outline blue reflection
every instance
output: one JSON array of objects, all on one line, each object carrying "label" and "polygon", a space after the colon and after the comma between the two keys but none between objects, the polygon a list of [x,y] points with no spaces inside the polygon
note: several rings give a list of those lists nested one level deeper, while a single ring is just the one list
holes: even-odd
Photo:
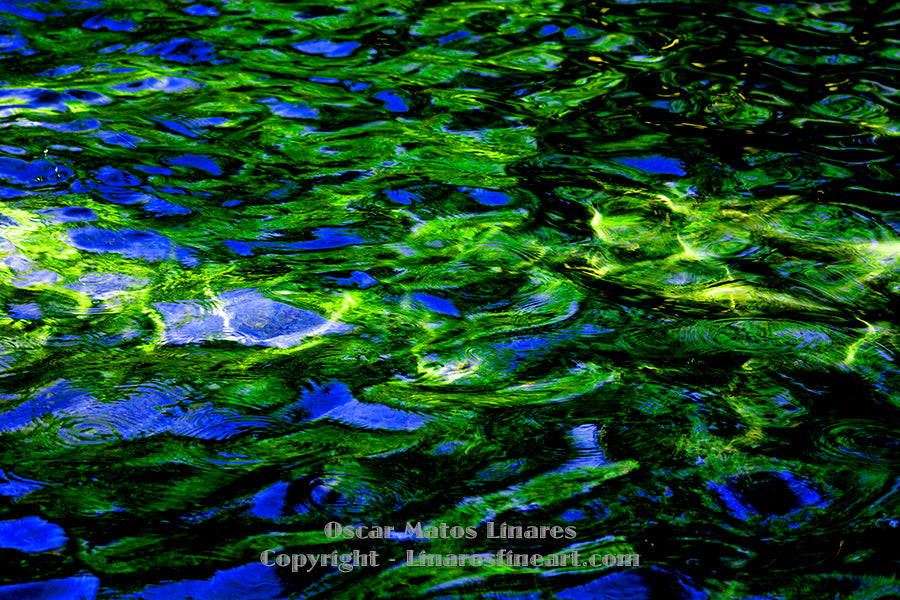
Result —
[{"label": "blue reflection", "polygon": [[257,561],[250,564],[227,570],[218,571],[213,577],[207,580],[191,580],[150,586],[130,597],[136,600],[183,600],[188,597],[197,600],[270,600],[283,597],[286,593],[279,578],[277,569],[270,568]]},{"label": "blue reflection", "polygon": [[70,65],[46,70],[37,74],[37,76],[44,77],[56,77],[63,76],[75,73],[79,71],[83,68],[81,65]]},{"label": "blue reflection", "polygon": [[565,600],[610,599],[651,600],[651,590],[646,581],[639,573],[632,571],[622,571],[605,576],[583,585],[563,590],[556,593],[556,597]]},{"label": "blue reflection", "polygon": [[26,47],[28,42],[25,38],[19,37],[17,32],[13,35],[0,35],[0,54],[11,52],[19,51]]},{"label": "blue reflection", "polygon": [[462,316],[451,302],[428,294],[420,293],[416,293],[411,296],[418,302],[422,304],[431,311],[457,317]]},{"label": "blue reflection", "polygon": [[617,162],[643,170],[655,173],[681,176],[686,175],[681,162],[676,160],[667,158],[657,155],[642,157],[634,157],[614,159]]},{"label": "blue reflection", "polygon": [[129,82],[108,86],[115,91],[131,91],[138,92],[156,90],[172,93],[180,92],[189,89],[200,88],[202,84],[185,77],[173,77],[158,78],[151,77]]},{"label": "blue reflection", "polygon": [[89,208],[73,206],[69,207],[40,210],[35,214],[45,215],[49,216],[54,223],[73,222],[94,221],[98,218],[95,212]]},{"label": "blue reflection", "polygon": [[108,166],[102,168],[96,172],[97,178],[102,182],[108,185],[121,187],[138,185],[142,182],[132,175],[124,171]]},{"label": "blue reflection", "polygon": [[0,90],[0,102],[11,102],[11,105],[0,106],[0,114],[12,114],[9,110],[21,111],[25,109],[35,109],[65,112],[67,108],[63,95],[55,91],[39,88],[18,88]]},{"label": "blue reflection", "polygon": [[8,521],[0,521],[0,548],[10,548],[26,552],[42,552],[50,550],[58,550],[65,546],[67,538],[63,529],[57,525],[48,522],[38,517],[26,517],[21,519]]},{"label": "blue reflection", "polygon": [[318,110],[299,103],[279,102],[277,98],[271,97],[257,101],[260,103],[268,104],[273,113],[282,116],[292,118],[316,118],[319,114]]},{"label": "blue reflection", "polygon": [[28,187],[42,186],[58,182],[70,178],[73,173],[69,168],[51,163],[45,160],[38,160],[30,162],[12,158],[0,157],[0,178],[18,184],[22,184]]},{"label": "blue reflection", "polygon": [[406,190],[397,190],[395,191],[386,191],[385,194],[392,200],[398,203],[408,205],[413,201],[418,201],[418,197],[412,193]]},{"label": "blue reflection", "polygon": [[327,279],[331,279],[340,285],[353,286],[364,289],[378,283],[378,281],[363,271],[353,271],[350,278],[327,277]]},{"label": "blue reflection", "polygon": [[507,204],[512,201],[507,195],[499,191],[478,188],[458,187],[459,191],[466,192],[477,201],[482,204],[490,206],[495,206]]},{"label": "blue reflection", "polygon": [[320,54],[330,58],[349,56],[361,44],[354,42],[333,42],[329,40],[312,40],[310,41],[292,45],[297,50],[309,54]]},{"label": "blue reflection", "polygon": [[156,54],[167,60],[186,63],[194,63],[198,62],[209,61],[215,58],[213,51],[214,47],[212,43],[186,38],[177,38],[168,42],[154,46],[141,52],[142,55],[151,55]]},{"label": "blue reflection", "polygon": [[42,311],[38,305],[30,302],[29,304],[15,305],[10,306],[8,312],[9,317],[15,319],[24,319],[28,320],[39,319],[43,317]]},{"label": "blue reflection", "polygon": [[169,240],[157,232],[153,231],[141,231],[130,229],[125,229],[118,231],[89,227],[71,229],[67,232],[73,246],[82,250],[98,253],[119,253],[131,258],[138,258],[150,261],[177,257],[186,264],[197,264],[196,260],[182,251],[174,250]]},{"label": "blue reflection", "polygon": [[[29,7],[20,5],[23,3],[13,0],[4,0],[0,2],[0,13],[6,13],[13,14],[30,20],[42,22],[47,15],[44,14]],[[62,14],[54,11],[53,15],[57,16]]]},{"label": "blue reflection", "polygon": [[5,586],[0,587],[0,598],[12,600],[92,600],[96,598],[99,588],[99,579],[92,576],[81,576],[65,579],[61,579]]},{"label": "blue reflection", "polygon": [[105,28],[111,31],[132,31],[136,29],[137,25],[129,19],[127,19],[120,21],[116,21],[101,14],[90,19],[83,24],[83,27],[94,30]]},{"label": "blue reflection", "polygon": [[232,340],[245,345],[261,345],[283,348],[293,347],[303,342],[306,337],[345,333],[354,329],[345,324],[327,319],[311,311],[300,309],[284,303],[271,300],[256,291],[243,289],[224,292],[213,302],[188,301],[152,304],[163,316],[166,326],[165,340],[169,344],[186,344],[208,340]]},{"label": "blue reflection", "polygon": [[366,242],[358,236],[343,229],[327,228],[323,228],[312,231],[317,239],[305,242],[283,243],[257,242],[254,246],[277,248],[294,248],[308,250],[329,249],[342,247]]},{"label": "blue reflection", "polygon": [[124,132],[108,131],[103,131],[92,134],[92,137],[97,137],[106,143],[131,148],[135,148],[138,144],[147,142],[144,139]]},{"label": "blue reflection", "polygon": [[285,504],[287,491],[290,486],[288,482],[280,481],[258,493],[253,499],[253,505],[248,514],[265,519],[276,519],[282,516]]},{"label": "blue reflection", "polygon": [[375,98],[385,101],[385,108],[390,111],[397,112],[405,112],[409,110],[407,105],[392,91],[385,91],[374,95]]},{"label": "blue reflection", "polygon": [[230,249],[234,253],[244,256],[253,256],[253,246],[247,243],[238,241],[229,240],[225,240],[224,245]]},{"label": "blue reflection", "polygon": [[203,170],[213,175],[221,175],[222,171],[216,162],[212,159],[204,155],[199,155],[187,154],[179,157],[168,159],[164,161],[170,164],[188,166]]},{"label": "blue reflection", "polygon": [[311,420],[330,419],[346,424],[370,429],[401,430],[412,431],[423,426],[427,420],[419,416],[379,404],[362,403],[355,399],[346,384],[339,382],[334,382],[321,387],[314,385],[313,390],[303,394],[299,403],[309,414]]},{"label": "blue reflection", "polygon": [[41,488],[46,484],[41,482],[25,479],[17,476],[11,473],[5,473],[0,469],[0,495],[10,498],[17,499]]},{"label": "blue reflection", "polygon": [[442,45],[455,40],[462,39],[471,35],[471,33],[467,31],[458,31],[445,36],[438,39],[438,44]]},{"label": "blue reflection", "polygon": [[220,14],[216,9],[212,7],[208,7],[200,4],[196,4],[188,7],[184,9],[184,12],[196,16],[217,16]]}]

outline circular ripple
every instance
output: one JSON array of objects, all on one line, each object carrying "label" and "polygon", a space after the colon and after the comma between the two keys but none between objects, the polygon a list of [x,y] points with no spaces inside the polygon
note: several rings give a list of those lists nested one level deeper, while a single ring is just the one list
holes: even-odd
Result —
[{"label": "circular ripple", "polygon": [[896,426],[861,420],[845,420],[824,430],[816,439],[817,454],[822,458],[843,464],[851,463],[880,464],[894,467],[900,464],[900,442],[896,435]]},{"label": "circular ripple", "polygon": [[860,96],[842,95],[833,95],[825,98],[819,103],[809,106],[813,111],[826,116],[843,119],[864,119],[885,113],[885,110],[882,106],[866,100]]}]

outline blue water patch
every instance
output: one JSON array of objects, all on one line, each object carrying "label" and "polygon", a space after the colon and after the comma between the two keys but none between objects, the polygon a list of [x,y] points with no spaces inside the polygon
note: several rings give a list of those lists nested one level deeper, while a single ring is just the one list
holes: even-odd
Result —
[{"label": "blue water patch", "polygon": [[112,131],[101,131],[91,135],[92,137],[96,137],[102,140],[103,142],[128,148],[134,148],[141,143],[146,143],[146,140],[128,133]]},{"label": "blue water patch", "polygon": [[449,441],[441,444],[432,450],[432,454],[437,455],[442,455],[451,454],[455,452],[461,448],[465,447],[465,443],[458,441]]},{"label": "blue water patch", "polygon": [[442,37],[438,38],[438,42],[441,46],[449,42],[468,37],[472,34],[468,31],[460,30],[462,31],[455,32]]},{"label": "blue water patch", "polygon": [[17,33],[14,35],[0,35],[0,54],[19,51],[26,47],[28,43],[27,39],[20,37]]},{"label": "blue water patch", "polygon": [[164,161],[170,164],[193,167],[207,172],[213,175],[221,175],[222,171],[216,162],[212,159],[204,155],[199,155],[187,154],[179,157],[168,159]]},{"label": "blue water patch", "polygon": [[393,191],[386,191],[385,193],[387,197],[393,201],[401,204],[408,205],[413,201],[419,201],[418,197],[412,193],[406,190],[397,190]]},{"label": "blue water patch", "polygon": [[130,229],[124,229],[119,231],[103,229],[89,226],[81,228],[69,229],[68,235],[74,247],[86,251],[98,253],[119,253],[131,258],[139,258],[147,260],[163,260],[172,256],[172,246],[169,240],[155,231],[141,231]]},{"label": "blue water patch", "polygon": [[137,25],[129,19],[125,19],[121,21],[117,21],[109,18],[102,14],[91,18],[83,24],[83,27],[94,30],[105,28],[111,31],[132,31],[136,29]]},{"label": "blue water patch", "polygon": [[20,112],[27,109],[47,110],[57,112],[64,112],[68,110],[64,96],[58,92],[41,88],[15,88],[0,90],[0,102],[5,103],[10,102],[10,105],[0,105],[0,115],[6,115]]},{"label": "blue water patch", "polygon": [[150,586],[128,598],[135,600],[172,600],[190,598],[194,600],[270,600],[284,597],[286,593],[277,569],[270,568],[258,561],[236,568],[219,571],[209,580],[191,580]]},{"label": "blue water patch", "polygon": [[87,295],[94,299],[103,300],[143,288],[149,283],[146,279],[135,278],[120,274],[97,272],[88,272],[81,276],[77,282],[66,284],[65,287]]},{"label": "blue water patch", "polygon": [[143,208],[144,211],[158,215],[170,216],[177,215],[182,215],[192,213],[191,209],[178,205],[156,197],[151,197],[145,204]]},{"label": "blue water patch", "polygon": [[0,469],[0,495],[10,498],[17,499],[42,488],[46,483],[24,479],[11,473],[5,473]]},{"label": "blue water patch", "polygon": [[29,304],[13,305],[9,307],[8,312],[9,317],[15,319],[24,319],[29,320],[40,319],[44,316],[38,304],[30,303]]},{"label": "blue water patch", "polygon": [[605,576],[586,584],[564,590],[555,594],[556,597],[565,600],[612,600],[616,599],[641,600],[651,600],[651,591],[644,578],[638,573],[631,571],[624,571]]},{"label": "blue water patch", "polygon": [[168,344],[185,344],[210,340],[232,340],[245,345],[261,345],[285,348],[299,345],[306,337],[348,332],[354,329],[345,324],[327,319],[311,311],[300,309],[284,303],[271,300],[256,291],[244,289],[224,292],[214,301],[188,301],[153,304],[164,318],[166,325],[165,339]]},{"label": "blue water patch", "polygon": [[556,592],[555,597],[565,600],[647,600],[653,598],[664,598],[672,600],[700,600],[709,597],[699,589],[686,577],[681,574],[654,567],[615,572],[579,586]]},{"label": "blue water patch", "polygon": [[293,48],[303,53],[324,55],[326,57],[333,58],[349,56],[361,44],[354,42],[333,42],[329,40],[313,40],[293,45]]},{"label": "blue water patch", "polygon": [[397,112],[405,112],[409,110],[408,106],[403,101],[394,91],[385,91],[374,95],[374,97],[385,102],[385,108],[390,111]]},{"label": "blue water patch", "polygon": [[42,77],[57,77],[69,75],[80,71],[83,67],[80,65],[69,65],[51,69],[49,69],[35,75]]},{"label": "blue water patch", "polygon": [[426,422],[423,418],[379,404],[371,404],[354,401],[339,406],[320,417],[326,419],[333,419],[343,423],[369,429],[381,429],[398,431],[402,430],[411,431],[420,428]]},{"label": "blue water patch", "polygon": [[507,204],[511,202],[511,198],[502,192],[480,188],[458,187],[459,191],[467,193],[479,203],[490,206],[495,206]]},{"label": "blue water patch", "polygon": [[319,114],[318,110],[299,103],[279,102],[277,98],[271,97],[257,101],[260,103],[268,104],[271,111],[275,114],[290,118],[316,118]]},{"label": "blue water patch", "polygon": [[683,165],[680,161],[663,157],[659,155],[652,155],[643,157],[632,157],[613,159],[617,162],[646,171],[659,174],[665,174],[681,176],[687,175],[683,169]]},{"label": "blue water patch", "polygon": [[416,293],[412,295],[414,300],[423,305],[431,311],[458,317],[462,315],[459,312],[451,302],[447,300],[431,295],[422,293]]},{"label": "blue water patch", "polygon": [[334,382],[321,387],[315,386],[313,390],[302,395],[299,404],[308,412],[311,420],[330,419],[346,424],[370,429],[403,430],[411,431],[419,428],[425,424],[425,419],[416,415],[379,404],[362,403],[355,399],[346,384],[339,382]]},{"label": "blue water patch", "polygon": [[27,552],[42,552],[61,549],[65,546],[67,538],[63,529],[57,525],[48,522],[38,517],[26,517],[21,519],[8,521],[0,521],[0,548],[9,548]]},{"label": "blue water patch", "polygon": [[255,246],[278,248],[294,248],[306,250],[316,250],[337,248],[366,242],[358,236],[343,229],[327,228],[321,228],[311,232],[318,238],[312,241],[289,243],[258,242]]},{"label": "blue water patch", "polygon": [[587,32],[581,28],[577,27],[569,27],[564,33],[565,37],[572,39],[581,39],[591,37],[591,35]]},{"label": "blue water patch", "polygon": [[0,598],[11,600],[95,600],[99,589],[99,579],[92,576],[80,576],[66,579],[61,579],[30,583],[19,584],[0,587]]},{"label": "blue water patch", "polygon": [[259,518],[270,519],[276,519],[282,516],[286,501],[286,495],[290,485],[288,482],[280,481],[258,493],[253,499],[253,505],[248,513]]},{"label": "blue water patch", "polygon": [[64,98],[71,101],[75,101],[93,105],[103,105],[111,103],[112,99],[104,95],[97,92],[77,89],[71,89],[66,91],[63,95]]},{"label": "blue water patch", "polygon": [[313,390],[302,393],[300,402],[304,409],[308,412],[311,419],[316,419],[327,413],[335,407],[342,404],[355,401],[350,390],[346,384],[339,382],[335,382],[321,386],[312,383]]},{"label": "blue water patch", "polygon": [[743,520],[755,515],[766,517],[788,517],[804,508],[813,507],[825,507],[828,503],[826,497],[814,488],[812,484],[787,471],[774,471],[770,472],[758,472],[728,478],[723,484],[708,482],[707,486],[716,491],[731,514]]},{"label": "blue water patch", "polygon": [[49,216],[54,223],[93,221],[99,219],[94,211],[88,208],[75,206],[70,207],[47,209],[36,211],[36,214]]},{"label": "blue water patch", "polygon": [[[27,6],[22,6],[23,3],[15,0],[7,0],[5,1],[0,1],[0,13],[7,13],[16,15],[26,19],[41,22],[48,16]],[[61,13],[56,12],[52,15],[60,15]]]},{"label": "blue water patch", "polygon": [[184,9],[184,12],[196,16],[217,16],[220,14],[216,9],[212,7],[208,7],[200,4],[196,4],[188,7]]},{"label": "blue water patch", "polygon": [[167,175],[171,175],[175,173],[174,170],[162,167],[148,166],[136,165],[135,168],[151,174]]},{"label": "blue water patch", "polygon": [[345,278],[329,277],[326,279],[331,279],[340,285],[354,286],[364,289],[378,283],[378,281],[363,271],[353,271],[350,278]]},{"label": "blue water patch", "polygon": [[213,52],[214,47],[212,43],[186,38],[176,38],[166,43],[158,44],[141,52],[141,55],[159,55],[165,59],[177,62],[188,63],[195,63],[213,60],[215,56]]},{"label": "blue water patch", "polygon": [[238,241],[226,240],[222,243],[227,247],[233,252],[240,255],[245,256],[253,256],[253,246],[247,243]]},{"label": "blue water patch", "polygon": [[18,121],[11,125],[33,127],[41,127],[59,132],[70,133],[75,133],[98,130],[101,126],[100,122],[93,119],[86,119],[78,121],[72,121],[60,123],[54,123],[38,121]]},{"label": "blue water patch", "polygon": [[584,511],[576,509],[569,509],[559,515],[563,521],[571,523],[572,522],[583,521],[586,517]]},{"label": "blue water patch", "polygon": [[52,414],[60,419],[59,436],[71,443],[82,443],[116,438],[129,439],[148,436],[165,432],[199,439],[216,440],[227,439],[251,429],[268,426],[265,420],[242,416],[234,412],[215,408],[209,403],[184,407],[187,391],[180,388],[164,389],[157,385],[144,386],[124,396],[119,401],[102,401],[73,387],[68,381],[62,380],[46,388],[14,410],[3,415],[4,429],[11,430],[32,427],[45,415]]},{"label": "blue water patch", "polygon": [[69,168],[43,160],[38,160],[31,162],[12,158],[0,157],[0,179],[4,179],[13,183],[31,187],[42,186],[59,182],[71,177],[73,173]]},{"label": "blue water patch", "polygon": [[150,77],[142,79],[124,83],[108,86],[112,89],[118,91],[131,91],[135,92],[152,91],[162,91],[172,93],[177,93],[185,90],[198,88],[204,85],[185,77],[166,77],[160,78]]},{"label": "blue water patch", "polygon": [[133,175],[115,168],[107,166],[94,173],[100,181],[111,186],[119,186],[123,187],[140,185],[141,181]]}]

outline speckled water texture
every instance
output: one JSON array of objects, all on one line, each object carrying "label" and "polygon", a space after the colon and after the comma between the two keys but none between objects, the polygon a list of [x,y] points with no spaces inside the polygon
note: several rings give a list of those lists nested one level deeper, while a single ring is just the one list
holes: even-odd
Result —
[{"label": "speckled water texture", "polygon": [[[900,7],[882,2],[459,1],[365,0],[352,3],[2,0],[0,12],[0,598],[131,600],[394,599],[606,599],[900,599],[900,437],[899,331],[900,187],[898,183]],[[637,566],[412,566],[406,553],[497,553],[640,555]],[[301,571],[263,565],[261,552],[378,552],[380,564],[342,573],[334,565]],[[573,539],[487,539],[490,524],[574,528]],[[406,522],[475,528],[476,538],[417,539],[402,532]],[[324,525],[397,527],[386,539],[330,540]]]}]

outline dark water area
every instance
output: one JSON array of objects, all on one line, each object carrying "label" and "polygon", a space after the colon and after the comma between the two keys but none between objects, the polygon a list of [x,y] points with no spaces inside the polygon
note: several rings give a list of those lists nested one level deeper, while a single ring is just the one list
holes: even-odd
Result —
[{"label": "dark water area", "polygon": [[[514,0],[454,2],[72,1],[1,1],[0,10],[0,599],[572,599],[900,599],[900,368],[900,269],[900,5],[851,0],[823,3]],[[502,551],[542,555],[544,565],[421,565],[408,553],[493,556]],[[357,568],[280,566],[273,557],[376,552],[378,562]],[[393,534],[359,540],[330,537],[330,522],[353,527],[394,526]],[[488,537],[490,524],[572,531],[572,535]],[[574,552],[635,559],[593,566],[558,561]],[[472,536],[409,534],[406,523],[474,531]]]}]

